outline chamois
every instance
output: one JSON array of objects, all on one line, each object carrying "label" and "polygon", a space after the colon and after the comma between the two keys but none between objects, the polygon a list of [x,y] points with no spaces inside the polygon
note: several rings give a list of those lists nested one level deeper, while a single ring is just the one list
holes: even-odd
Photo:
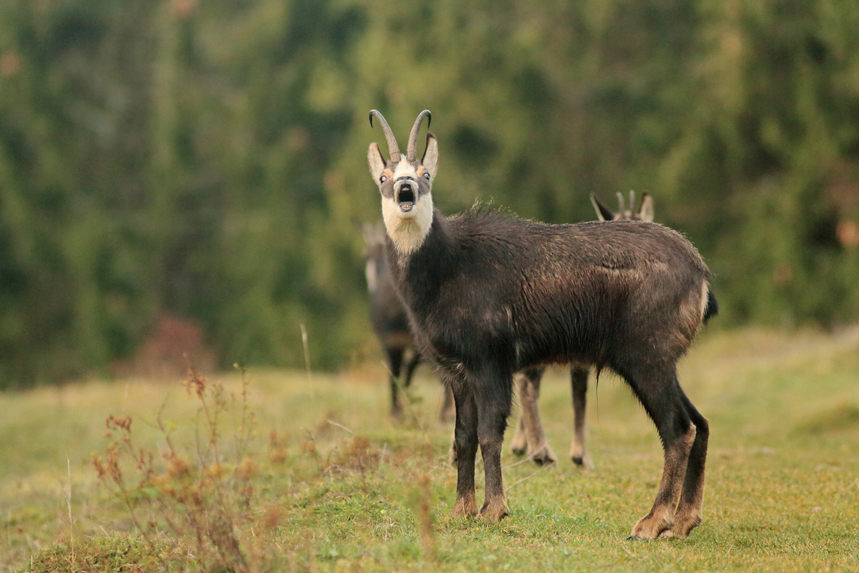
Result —
[{"label": "chamois", "polygon": [[[402,379],[402,386],[406,388],[410,386],[415,369],[421,361],[421,354],[415,347],[406,312],[397,295],[385,253],[385,230],[365,223],[363,232],[366,248],[366,264],[365,268],[370,304],[370,315],[372,327],[386,355],[391,398],[391,416],[398,417],[402,410],[399,397],[399,379],[403,368],[404,358],[409,355],[405,365],[405,373]],[[439,418],[443,421],[453,416],[453,405],[452,394],[449,388],[443,385],[444,399]]]},{"label": "chamois", "polygon": [[[497,522],[509,513],[502,482],[501,453],[513,392],[513,372],[549,363],[579,363],[611,368],[625,379],[655,424],[664,448],[664,470],[653,506],[632,528],[631,538],[655,539],[663,533],[684,538],[702,521],[705,462],[709,432],[708,423],[687,398],[677,381],[676,364],[691,344],[704,317],[715,309],[708,269],[694,247],[677,233],[654,223],[631,221],[550,226],[479,207],[449,218],[433,207],[431,188],[438,169],[439,151],[436,138],[428,132],[423,157],[417,160],[417,136],[428,109],[417,115],[403,156],[382,113],[371,110],[385,133],[390,158],[387,162],[375,142],[367,149],[370,172],[380,190],[388,259],[394,282],[405,307],[419,350],[437,363],[440,374],[453,391],[456,408],[457,497],[453,511],[454,516],[481,516]],[[475,459],[479,443],[484,462],[485,502],[478,512],[475,491]]]},{"label": "chamois", "polygon": [[[520,455],[530,452],[531,459],[538,465],[557,464],[557,457],[548,445],[539,416],[538,402],[541,381],[546,367],[528,368],[515,376],[520,399],[520,415],[510,447],[511,454]],[[588,386],[588,367],[580,365],[572,365],[571,372],[572,400],[574,415],[574,437],[571,444],[570,457],[574,463],[587,469],[592,469],[593,465],[588,456],[585,441],[586,398]],[[652,198],[645,192],[639,210],[635,211],[635,191],[630,191],[629,209],[626,208],[623,194],[617,193],[619,208],[617,214],[600,201],[594,193],[589,196],[600,221],[633,220],[652,222],[654,215]]]}]

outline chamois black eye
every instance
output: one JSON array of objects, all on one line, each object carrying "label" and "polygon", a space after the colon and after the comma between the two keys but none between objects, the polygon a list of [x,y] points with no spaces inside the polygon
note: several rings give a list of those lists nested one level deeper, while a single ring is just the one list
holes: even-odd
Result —
[{"label": "chamois black eye", "polygon": [[387,179],[387,177],[383,175],[380,178],[380,183],[385,183]]},{"label": "chamois black eye", "polygon": [[430,174],[427,172],[426,171],[423,175],[423,176],[426,180],[430,180]]}]

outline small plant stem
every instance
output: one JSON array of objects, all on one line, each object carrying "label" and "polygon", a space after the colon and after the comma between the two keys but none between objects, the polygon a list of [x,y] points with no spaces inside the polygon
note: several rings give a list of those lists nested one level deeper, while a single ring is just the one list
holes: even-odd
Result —
[{"label": "small plant stem", "polygon": [[549,444],[548,440],[539,448],[538,448],[527,457],[514,463],[510,464],[506,466],[502,467],[502,470],[506,470],[511,468],[522,464],[531,460],[540,452],[544,450]]},{"label": "small plant stem", "polygon": [[71,478],[70,459],[67,457],[68,485],[67,496],[66,498],[68,511],[69,525],[70,542],[72,558],[72,564],[74,567],[75,561],[74,527],[72,515],[72,509],[71,505],[72,499],[72,487]]},{"label": "small plant stem", "polygon": [[505,490],[508,491],[517,485],[521,483],[530,479],[538,474],[543,472],[552,467],[552,464],[547,464],[534,472],[508,486]]},{"label": "small plant stem", "polygon": [[340,428],[348,432],[353,435],[355,435],[355,432],[354,432],[348,428],[340,424],[329,419],[327,419],[326,422],[332,425]]},{"label": "small plant stem", "polygon": [[303,345],[307,376],[309,392],[311,398],[311,402],[315,401],[312,381],[308,337],[307,331],[304,324],[300,322],[300,328],[302,335],[302,341]]}]

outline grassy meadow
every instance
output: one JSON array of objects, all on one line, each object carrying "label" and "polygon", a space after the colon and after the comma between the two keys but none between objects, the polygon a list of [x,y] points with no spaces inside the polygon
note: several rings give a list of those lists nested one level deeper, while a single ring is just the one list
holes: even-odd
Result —
[{"label": "grassy meadow", "polygon": [[[203,399],[222,384],[225,394],[201,410],[201,400],[176,380],[93,381],[0,395],[0,571],[385,571],[827,571],[856,570],[859,555],[859,328],[829,334],[807,331],[789,334],[755,331],[705,333],[681,365],[681,381],[689,397],[711,422],[704,523],[686,540],[626,541],[630,528],[650,507],[661,472],[661,451],[655,430],[622,381],[607,372],[588,390],[589,449],[595,470],[580,471],[566,457],[573,431],[568,373],[552,369],[543,384],[541,412],[551,446],[560,459],[558,467],[542,469],[504,452],[503,465],[511,516],[498,524],[451,518],[456,476],[447,454],[452,426],[436,420],[442,392],[429,367],[421,367],[402,420],[391,420],[382,362],[338,374],[274,371],[237,372],[209,377]],[[104,421],[110,414],[122,422],[108,430]],[[482,464],[478,462],[478,497],[482,498]],[[218,410],[215,432],[206,419]],[[121,472],[123,487],[111,478],[111,471]],[[95,454],[101,461],[101,479],[92,460]]]}]

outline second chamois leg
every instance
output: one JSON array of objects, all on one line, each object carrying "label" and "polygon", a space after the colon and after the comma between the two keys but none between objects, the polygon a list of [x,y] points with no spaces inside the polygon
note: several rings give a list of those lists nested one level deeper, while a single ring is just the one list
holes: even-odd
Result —
[{"label": "second chamois leg", "polygon": [[403,380],[403,388],[409,388],[411,384],[415,370],[422,360],[420,353],[412,349],[410,359],[407,361],[405,374]]},{"label": "second chamois leg", "polygon": [[385,349],[388,361],[389,373],[389,381],[391,396],[391,415],[397,417],[401,414],[402,408],[399,397],[399,378],[402,368],[404,349],[400,347],[389,347]]},{"label": "second chamois leg", "polygon": [[585,442],[586,420],[586,406],[589,372],[587,368],[576,366],[571,369],[572,402],[574,415],[574,438],[571,445],[570,458],[575,464],[586,469],[593,469],[593,465],[588,456]]},{"label": "second chamois leg", "polygon": [[541,422],[538,405],[542,377],[545,372],[545,368],[529,368],[515,376],[518,388],[520,404],[520,414],[519,419],[511,446],[511,452],[520,455],[527,452],[537,465],[548,465],[557,463],[557,458],[549,446]]},{"label": "second chamois leg", "polygon": [[443,422],[447,422],[455,418],[455,405],[452,391],[448,385],[442,383],[443,400],[439,414],[439,421]]},{"label": "second chamois leg", "polygon": [[525,407],[525,396],[528,391],[525,385],[530,384],[530,380],[521,372],[514,375],[514,383],[519,397],[520,407],[520,412],[510,444],[510,453],[518,456],[522,456],[526,454],[528,445],[525,430],[525,426],[523,414]]}]

